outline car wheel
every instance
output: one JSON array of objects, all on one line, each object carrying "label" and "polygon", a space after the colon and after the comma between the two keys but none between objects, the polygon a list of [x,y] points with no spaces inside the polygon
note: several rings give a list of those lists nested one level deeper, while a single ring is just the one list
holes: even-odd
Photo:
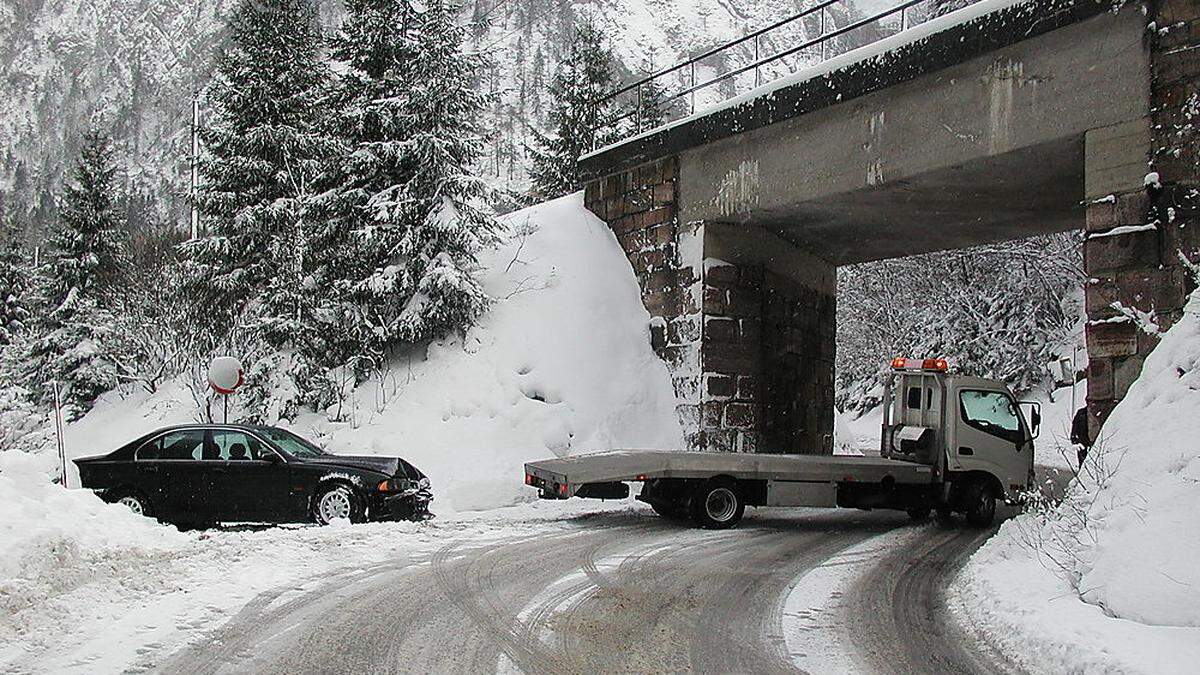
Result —
[{"label": "car wheel", "polygon": [[130,509],[134,514],[148,517],[152,517],[153,515],[149,500],[141,493],[133,490],[120,492],[112,502],[123,505]]},{"label": "car wheel", "polygon": [[313,504],[313,517],[316,524],[327,525],[336,520],[348,519],[351,523],[360,523],[365,521],[365,509],[362,498],[349,486],[339,484],[330,486],[317,494]]},{"label": "car wheel", "polygon": [[965,513],[967,522],[974,527],[986,527],[992,524],[995,515],[996,501],[993,491],[985,484],[981,482],[975,482],[967,494],[967,508]]},{"label": "car wheel", "polygon": [[692,496],[690,507],[693,520],[697,525],[706,529],[728,529],[736,526],[744,516],[745,504],[734,482],[726,480],[708,480]]}]

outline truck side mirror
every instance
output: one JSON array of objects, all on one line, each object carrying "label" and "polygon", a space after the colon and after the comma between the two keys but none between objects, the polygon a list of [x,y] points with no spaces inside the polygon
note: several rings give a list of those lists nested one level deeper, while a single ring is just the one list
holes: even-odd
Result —
[{"label": "truck side mirror", "polygon": [[1029,417],[1031,438],[1036,438],[1039,436],[1042,419],[1040,411],[1040,403],[1035,401],[1022,401],[1021,405],[1030,407],[1030,415]]}]

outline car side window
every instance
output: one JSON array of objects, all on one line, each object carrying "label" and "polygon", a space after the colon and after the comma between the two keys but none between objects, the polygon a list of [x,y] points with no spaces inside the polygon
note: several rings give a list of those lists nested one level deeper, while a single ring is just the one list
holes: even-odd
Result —
[{"label": "car side window", "polygon": [[234,461],[245,460],[262,460],[264,453],[269,452],[262,445],[258,439],[241,431],[227,430],[214,430],[212,434],[213,442],[219,453],[221,459]]},{"label": "car side window", "polygon": [[160,446],[157,458],[165,460],[183,460],[202,459],[205,432],[201,429],[191,429],[169,433],[160,438]]},{"label": "car side window", "polygon": [[162,437],[159,437],[145,443],[137,449],[135,456],[135,460],[154,460],[160,458],[162,445]]},{"label": "car side window", "polygon": [[960,392],[961,413],[963,421],[970,426],[989,434],[1012,440],[1019,440],[1021,436],[1019,414],[1013,401],[1008,395],[1000,392],[973,390],[965,390]]}]

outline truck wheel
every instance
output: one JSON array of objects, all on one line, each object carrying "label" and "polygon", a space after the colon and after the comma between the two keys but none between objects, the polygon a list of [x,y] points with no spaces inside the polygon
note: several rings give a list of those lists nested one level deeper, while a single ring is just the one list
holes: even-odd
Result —
[{"label": "truck wheel", "polygon": [[692,518],[697,525],[706,529],[728,529],[736,526],[744,516],[745,504],[734,483],[726,480],[710,480],[705,483],[693,494],[690,505]]},{"label": "truck wheel", "polygon": [[974,527],[986,527],[992,524],[995,515],[996,501],[993,491],[984,482],[975,482],[968,491],[966,498],[966,509],[965,514],[967,522]]},{"label": "truck wheel", "polygon": [[929,518],[931,510],[928,506],[923,507],[915,507],[907,509],[907,513],[911,520],[915,522],[923,522]]},{"label": "truck wheel", "polygon": [[954,525],[953,511],[949,508],[943,507],[939,507],[936,511],[936,520],[938,524],[944,527],[950,527]]}]

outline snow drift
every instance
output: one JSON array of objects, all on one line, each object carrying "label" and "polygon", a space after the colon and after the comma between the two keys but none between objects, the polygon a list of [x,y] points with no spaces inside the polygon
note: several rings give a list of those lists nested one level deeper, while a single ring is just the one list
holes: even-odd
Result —
[{"label": "snow drift", "polygon": [[1183,316],[1146,360],[1140,377],[1110,417],[1081,477],[1074,482],[1064,504],[1041,517],[1028,513],[1004,524],[997,536],[973,557],[960,581],[959,592],[973,620],[983,622],[1013,655],[1048,670],[1116,670],[1126,672],[1193,672],[1200,655],[1200,525],[1194,514],[1200,511],[1200,443],[1196,437],[1196,421],[1200,419],[1200,294],[1191,296]]}]

